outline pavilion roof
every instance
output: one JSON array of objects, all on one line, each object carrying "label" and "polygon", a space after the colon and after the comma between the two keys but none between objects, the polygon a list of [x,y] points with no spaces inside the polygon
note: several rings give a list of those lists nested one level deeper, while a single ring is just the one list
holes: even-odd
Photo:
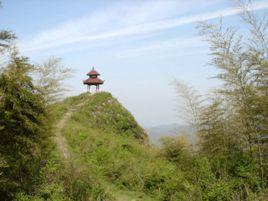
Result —
[{"label": "pavilion roof", "polygon": [[99,76],[100,75],[93,67],[91,71],[87,73],[88,76],[92,75],[96,75]]},{"label": "pavilion roof", "polygon": [[88,85],[103,84],[104,82],[104,81],[98,78],[88,78],[86,81],[85,79],[83,83]]}]

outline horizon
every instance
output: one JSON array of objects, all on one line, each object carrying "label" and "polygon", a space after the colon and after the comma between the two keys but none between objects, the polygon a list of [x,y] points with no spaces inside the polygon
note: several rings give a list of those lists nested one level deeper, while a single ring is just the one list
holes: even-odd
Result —
[{"label": "horizon", "polygon": [[[81,0],[75,1],[37,1],[31,0],[24,2],[17,0],[3,1],[3,7],[0,12],[1,29],[13,30],[17,37],[17,44],[22,55],[30,57],[33,63],[39,63],[51,56],[62,58],[63,64],[75,70],[74,75],[67,83],[70,87],[70,91],[67,95],[76,95],[86,91],[82,81],[87,78],[86,73],[94,66],[105,82],[101,89],[112,93],[135,117],[144,128],[151,128],[159,125],[178,124],[185,124],[178,111],[179,103],[174,87],[171,83],[175,79],[186,82],[194,87],[202,94],[207,94],[212,89],[220,85],[219,81],[210,78],[217,72],[214,67],[209,65],[208,45],[199,37],[196,28],[197,21],[204,20],[211,22],[218,22],[221,16],[227,26],[237,25],[240,33],[246,34],[244,25],[240,23],[239,12],[231,1],[227,0],[204,1],[200,0],[182,1],[184,0],[172,1],[88,1]],[[257,14],[268,11],[268,0],[253,1],[253,8]]]}]

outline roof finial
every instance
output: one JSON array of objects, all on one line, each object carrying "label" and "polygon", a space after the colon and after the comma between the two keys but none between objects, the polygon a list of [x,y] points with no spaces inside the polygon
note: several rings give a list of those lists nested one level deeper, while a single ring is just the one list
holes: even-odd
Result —
[{"label": "roof finial", "polygon": [[92,70],[95,70],[93,65]]}]

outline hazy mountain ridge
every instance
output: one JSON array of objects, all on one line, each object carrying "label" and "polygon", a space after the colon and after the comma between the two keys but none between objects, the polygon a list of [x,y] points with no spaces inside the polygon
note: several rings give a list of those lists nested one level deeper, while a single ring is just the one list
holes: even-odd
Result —
[{"label": "hazy mountain ridge", "polygon": [[159,145],[161,142],[161,138],[166,137],[184,136],[188,139],[190,143],[195,143],[197,140],[196,133],[196,129],[188,125],[183,125],[174,123],[172,124],[165,124],[157,126],[152,127],[148,129],[146,129],[147,132],[151,143],[154,144]]}]

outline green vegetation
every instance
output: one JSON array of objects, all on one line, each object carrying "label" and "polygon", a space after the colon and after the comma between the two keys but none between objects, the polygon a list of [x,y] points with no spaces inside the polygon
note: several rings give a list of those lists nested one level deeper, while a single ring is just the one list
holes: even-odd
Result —
[{"label": "green vegetation", "polygon": [[137,139],[146,143],[147,141],[147,135],[143,130],[137,123],[132,115],[115,99],[108,93],[102,93],[94,95],[90,95],[86,93],[79,96],[70,98],[69,98],[63,103],[56,104],[53,106],[59,108],[53,108],[54,111],[59,110],[57,116],[59,117],[63,115],[67,110],[77,108],[78,113],[75,112],[72,116],[72,118],[76,123],[86,125],[89,129],[91,128],[98,129],[103,132],[108,131],[115,134],[120,135],[132,136]]},{"label": "green vegetation", "polygon": [[47,118],[48,114],[44,105],[43,99],[41,94],[32,83],[32,79],[28,75],[31,68],[26,59],[15,57],[0,76],[0,93],[1,97],[0,108],[0,132],[1,134],[0,149],[1,164],[0,169],[0,199],[4,200],[12,198],[12,193],[16,192],[22,189],[26,192],[31,192],[38,181],[40,176],[39,173],[42,166],[42,159],[47,157],[46,148],[48,145],[48,137],[50,133],[50,125]]},{"label": "green vegetation", "polygon": [[223,83],[205,102],[192,88],[175,81],[180,96],[185,100],[188,120],[195,126],[200,140],[194,148],[184,138],[166,138],[162,140],[163,147],[150,146],[145,132],[137,123],[131,114],[109,93],[83,94],[58,102],[58,98],[63,90],[60,83],[69,75],[69,70],[61,66],[58,59],[52,59],[40,66],[32,66],[26,58],[20,57],[11,44],[15,37],[10,31],[0,31],[0,55],[8,57],[7,62],[0,65],[0,188],[0,200],[37,201],[49,200],[54,201],[90,200],[95,201],[124,201],[133,200],[156,201],[178,201],[182,200],[201,201],[266,201],[268,196],[268,160],[267,156],[268,94],[268,59],[267,19],[260,21],[245,8],[241,18],[250,26],[250,38],[245,40],[231,28],[203,23],[199,27],[200,33],[209,42],[211,49],[212,63],[220,71],[216,77]]},{"label": "green vegetation", "polygon": [[[200,140],[200,145],[196,153],[207,158],[209,162],[213,176],[216,180],[217,184],[211,188],[212,192],[208,193],[209,200],[260,200],[255,196],[262,191],[268,199],[267,191],[268,177],[267,139],[268,111],[268,84],[267,80],[268,76],[268,62],[267,58],[268,52],[267,18],[260,20],[253,13],[249,11],[245,4],[240,4],[242,11],[241,18],[249,28],[249,37],[245,37],[231,27],[225,27],[221,21],[219,24],[211,24],[204,22],[200,23],[198,27],[200,34],[210,45],[211,64],[218,69],[216,77],[223,84],[207,97],[203,97],[197,94],[195,90],[180,82],[175,82],[180,96],[185,101],[188,120],[196,127]],[[184,150],[177,150],[182,153]],[[209,184],[206,188],[210,188]]]},{"label": "green vegetation", "polygon": [[[62,118],[64,114],[71,110],[72,114],[62,130],[62,134],[66,137],[71,155],[71,159],[66,162],[64,171],[58,168],[59,180],[55,182],[63,182],[63,201],[67,198],[73,200],[188,200],[265,200],[266,193],[262,186],[262,180],[258,172],[258,164],[251,160],[247,152],[233,153],[232,158],[227,161],[225,158],[212,158],[201,151],[194,151],[185,139],[176,139],[169,138],[163,139],[163,148],[150,147],[136,135],[138,129],[144,137],[142,129],[136,124],[132,116],[108,93],[99,93],[94,95],[86,94],[70,98],[61,103],[55,104],[50,108],[56,113],[56,118]],[[224,169],[229,163],[231,167],[228,173],[222,176]],[[118,117],[116,121],[112,118],[115,112]],[[121,127],[122,121],[128,118],[123,125],[129,125]]]},{"label": "green vegetation", "polygon": [[[11,199],[20,200],[124,200],[197,200],[265,200],[265,192],[262,181],[258,173],[258,167],[246,152],[234,153],[229,161],[224,158],[212,158],[201,152],[193,150],[184,139],[163,139],[163,148],[149,147],[145,132],[137,124],[132,116],[108,93],[99,93],[94,95],[86,94],[69,98],[62,102],[51,105],[47,108],[53,121],[57,122],[70,112],[70,116],[66,121],[61,133],[67,140],[70,158],[63,160],[59,154],[59,151],[52,146],[44,159],[44,163],[37,172],[36,176],[31,176],[31,180],[35,177],[35,182],[30,191],[24,188],[19,187],[17,191],[13,191]],[[221,174],[226,165],[226,160],[230,166],[229,172],[224,178]],[[1,179],[4,185],[7,181]]]},{"label": "green vegetation", "polygon": [[[94,177],[93,181],[101,184],[102,188],[106,190],[108,194],[116,199],[127,196],[129,201],[132,196],[143,200],[169,200],[173,197],[179,199],[184,197],[183,191],[187,192],[187,183],[182,174],[174,164],[170,163],[164,158],[158,157],[157,151],[147,145],[147,137],[143,130],[139,127],[132,116],[108,93],[100,93],[93,95],[83,94],[77,97],[67,99],[64,104],[55,105],[59,111],[58,115],[61,116],[62,112],[68,110],[74,106],[78,106],[62,131],[66,138],[73,154],[72,166],[79,169],[82,168],[80,178],[84,175],[90,175]],[[182,193],[176,190],[181,189]],[[99,193],[104,193],[100,190]]]}]

